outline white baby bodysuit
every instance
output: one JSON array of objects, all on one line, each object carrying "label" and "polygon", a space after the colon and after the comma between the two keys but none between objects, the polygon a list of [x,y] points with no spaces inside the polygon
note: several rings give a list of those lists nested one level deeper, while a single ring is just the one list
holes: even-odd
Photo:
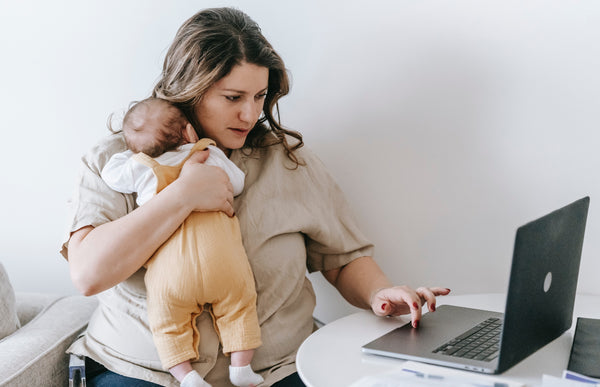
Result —
[{"label": "white baby bodysuit", "polygon": [[[131,156],[135,155],[132,151],[128,150],[113,155],[105,166],[102,171],[101,176],[108,186],[114,190],[123,193],[132,193],[137,192],[136,203],[140,206],[152,198],[156,192],[157,184],[157,180],[151,168],[138,162]],[[234,196],[239,195],[243,191],[245,175],[231,160],[229,160],[222,150],[217,147],[209,145],[209,156],[204,164],[222,168],[228,175],[234,190]],[[173,166],[178,164],[185,159],[194,145],[193,143],[180,146],[175,150],[166,152],[154,159],[160,164]]]}]

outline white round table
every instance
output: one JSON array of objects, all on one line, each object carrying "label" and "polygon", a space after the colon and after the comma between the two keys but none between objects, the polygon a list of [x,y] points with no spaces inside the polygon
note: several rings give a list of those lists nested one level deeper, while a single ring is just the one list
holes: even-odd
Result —
[{"label": "white round table", "polygon": [[[312,334],[300,347],[296,359],[298,372],[304,383],[309,387],[346,387],[364,376],[375,375],[400,368],[404,361],[380,356],[363,354],[361,350],[362,345],[408,322],[410,317],[388,318],[377,317],[368,311],[361,311],[329,323]],[[555,340],[499,376],[512,381],[519,381],[529,386],[541,386],[543,373],[560,377],[567,364],[575,325],[574,323],[570,330]],[[447,296],[438,298],[438,305],[447,304],[504,312],[505,294],[477,294],[475,295]],[[576,297],[573,322],[578,317],[600,318],[600,296],[579,294]]]}]

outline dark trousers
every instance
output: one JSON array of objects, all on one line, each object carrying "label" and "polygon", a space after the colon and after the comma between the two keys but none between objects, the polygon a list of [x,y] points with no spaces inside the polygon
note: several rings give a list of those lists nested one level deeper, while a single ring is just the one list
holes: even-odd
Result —
[{"label": "dark trousers", "polygon": [[[145,381],[120,375],[106,369],[105,367],[91,359],[86,358],[86,385],[90,387],[147,387],[160,386],[160,385]],[[294,373],[272,385],[272,387],[305,387],[298,374]]]}]

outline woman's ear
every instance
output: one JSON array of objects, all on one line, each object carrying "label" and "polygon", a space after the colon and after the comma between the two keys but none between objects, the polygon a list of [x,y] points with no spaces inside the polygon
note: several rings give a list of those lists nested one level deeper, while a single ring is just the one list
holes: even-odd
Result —
[{"label": "woman's ear", "polygon": [[188,143],[193,143],[198,142],[199,138],[195,130],[191,124],[192,123],[187,123],[183,133],[184,137]]}]

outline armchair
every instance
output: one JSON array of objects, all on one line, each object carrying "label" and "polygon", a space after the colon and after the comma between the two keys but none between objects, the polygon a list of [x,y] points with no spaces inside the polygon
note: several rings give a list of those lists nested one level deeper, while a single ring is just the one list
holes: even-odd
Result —
[{"label": "armchair", "polygon": [[[0,386],[14,387],[31,386],[68,386],[69,356],[64,352],[79,334],[86,328],[89,319],[98,303],[95,297],[87,297],[76,295],[64,296],[35,293],[17,293],[13,296],[11,287],[8,298],[15,301],[13,310],[18,318],[17,329],[0,340]],[[10,286],[5,275],[0,281],[4,281],[4,287]],[[5,320],[11,317],[6,312],[0,318]],[[0,264],[0,271],[4,268]]]}]

